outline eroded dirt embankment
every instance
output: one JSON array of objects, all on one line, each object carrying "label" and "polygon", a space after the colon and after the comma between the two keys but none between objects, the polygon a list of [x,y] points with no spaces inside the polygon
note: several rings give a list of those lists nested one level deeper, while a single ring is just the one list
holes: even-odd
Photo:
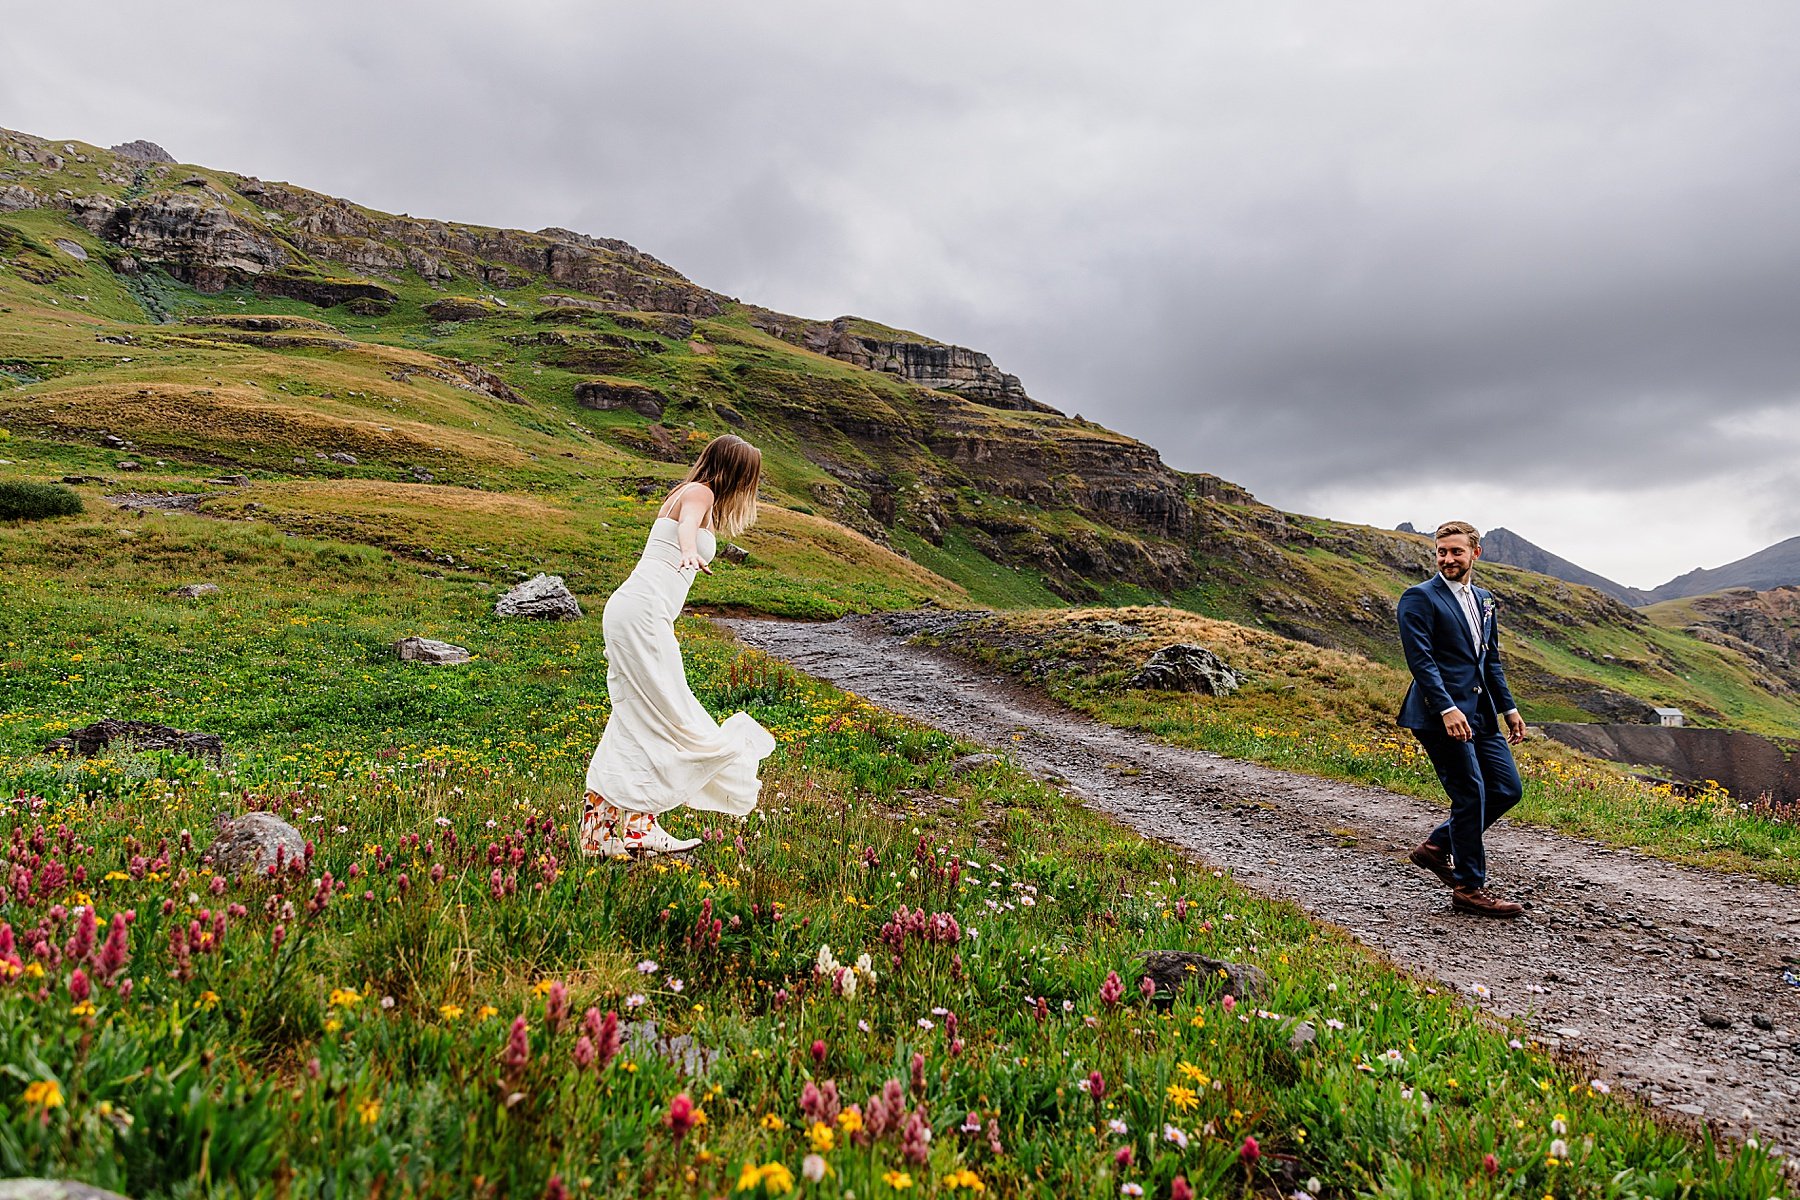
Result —
[{"label": "eroded dirt embankment", "polygon": [[1787,1153],[1800,1148],[1800,987],[1783,981],[1800,973],[1800,896],[1782,885],[1679,867],[1633,853],[1502,822],[1488,835],[1493,887],[1531,906],[1518,922],[1494,922],[1454,913],[1442,885],[1403,859],[1442,814],[1425,803],[1381,790],[1302,776],[1161,743],[1102,725],[966,662],[914,645],[867,617],[822,624],[754,620],[724,621],[743,641],[892,710],[993,748],[1143,833],[1180,845],[1259,891],[1292,899],[1409,969],[1462,989],[1484,983],[1494,1012],[1527,1017],[1545,1040],[1586,1056],[1612,1085],[1631,1087],[1654,1103],[1743,1132],[1748,1121]]}]

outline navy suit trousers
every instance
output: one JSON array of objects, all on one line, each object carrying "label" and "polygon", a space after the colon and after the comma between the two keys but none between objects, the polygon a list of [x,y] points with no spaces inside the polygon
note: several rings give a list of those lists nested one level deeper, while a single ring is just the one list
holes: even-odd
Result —
[{"label": "navy suit trousers", "polygon": [[1430,843],[1449,849],[1458,881],[1464,886],[1477,887],[1485,885],[1486,867],[1483,832],[1522,799],[1522,784],[1507,738],[1499,733],[1479,734],[1470,742],[1459,741],[1439,730],[1413,730],[1432,763],[1451,804],[1450,817],[1429,836]]}]

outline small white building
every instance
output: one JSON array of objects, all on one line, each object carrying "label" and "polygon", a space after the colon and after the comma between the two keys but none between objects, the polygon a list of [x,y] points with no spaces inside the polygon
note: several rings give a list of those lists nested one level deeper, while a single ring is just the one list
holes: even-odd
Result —
[{"label": "small white building", "polygon": [[1677,708],[1658,707],[1654,710],[1660,726],[1667,727],[1682,727],[1684,724],[1683,711]]}]

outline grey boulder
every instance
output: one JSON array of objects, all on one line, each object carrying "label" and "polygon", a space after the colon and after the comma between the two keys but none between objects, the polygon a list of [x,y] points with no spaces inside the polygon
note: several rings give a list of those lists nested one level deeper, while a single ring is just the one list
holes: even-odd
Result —
[{"label": "grey boulder", "polygon": [[417,661],[436,664],[455,664],[471,661],[472,655],[467,649],[450,643],[415,636],[402,639],[395,643],[395,651],[403,661]]},{"label": "grey boulder", "polygon": [[495,615],[505,617],[521,617],[549,620],[580,620],[584,614],[576,598],[570,593],[561,577],[540,573],[507,591],[495,602]]},{"label": "grey boulder", "polygon": [[1242,684],[1241,676],[1209,650],[1196,644],[1178,643],[1157,650],[1142,669],[1126,683],[1127,688],[1140,689],[1195,692],[1214,696],[1228,695]]},{"label": "grey boulder", "polygon": [[233,876],[248,868],[260,872],[280,861],[284,864],[305,859],[305,840],[298,830],[279,818],[265,812],[253,811],[223,824],[218,836],[205,852],[217,874]]},{"label": "grey boulder", "polygon": [[1005,760],[1001,756],[991,753],[972,753],[959,756],[950,763],[950,771],[953,776],[963,776],[998,767],[1004,764]]}]

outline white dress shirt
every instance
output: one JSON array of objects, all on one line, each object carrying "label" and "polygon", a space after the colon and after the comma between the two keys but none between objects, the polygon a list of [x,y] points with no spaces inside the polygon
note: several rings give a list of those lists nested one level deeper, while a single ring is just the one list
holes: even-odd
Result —
[{"label": "white dress shirt", "polygon": [[[1484,653],[1483,640],[1483,621],[1478,600],[1470,582],[1454,582],[1444,577],[1444,582],[1456,599],[1468,622],[1472,641],[1478,657]],[[1457,709],[1453,706],[1439,715],[1445,715]],[[1502,715],[1509,716],[1519,710],[1515,708]]]}]

